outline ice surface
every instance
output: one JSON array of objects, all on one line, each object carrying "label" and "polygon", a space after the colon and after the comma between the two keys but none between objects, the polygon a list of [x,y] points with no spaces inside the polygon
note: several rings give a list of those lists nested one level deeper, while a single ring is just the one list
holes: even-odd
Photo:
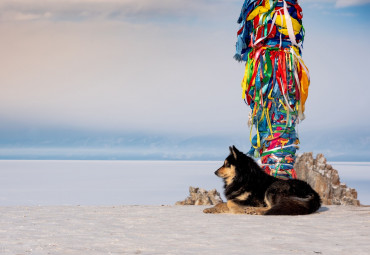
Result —
[{"label": "ice surface", "polygon": [[74,255],[129,254],[210,254],[214,255],[237,254],[274,254],[278,255],[297,254],[323,254],[328,255],[357,254],[370,254],[369,232],[370,207],[337,206],[329,206],[321,208],[318,213],[304,216],[282,216],[270,217],[250,215],[215,214],[211,215],[201,212],[206,207],[200,206],[116,206],[112,207],[97,206],[64,206],[48,207],[0,207],[0,254]]},{"label": "ice surface", "polygon": [[[0,206],[45,205],[170,205],[187,197],[189,185],[210,189],[215,188],[222,193],[223,181],[214,175],[214,171],[223,163],[214,161],[62,161],[53,161],[43,160],[39,161],[25,160],[0,160]],[[353,188],[357,189],[361,203],[370,205],[370,163],[331,163],[339,172],[342,182]]]},{"label": "ice surface", "polygon": [[222,182],[213,172],[223,163],[219,162],[211,162],[149,161],[17,161],[5,160],[0,162],[0,205],[163,205],[169,205],[184,199],[188,194],[189,185],[210,189],[216,188],[221,192]]}]

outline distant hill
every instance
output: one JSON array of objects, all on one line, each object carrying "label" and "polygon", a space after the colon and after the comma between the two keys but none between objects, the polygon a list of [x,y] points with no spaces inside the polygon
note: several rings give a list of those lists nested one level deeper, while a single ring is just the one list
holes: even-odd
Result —
[{"label": "distant hill", "polygon": [[[152,134],[128,132],[106,132],[75,130],[31,128],[18,127],[9,129],[0,128],[0,159],[54,159],[109,160],[223,160],[228,153],[228,146],[234,145],[246,153],[249,149],[249,134],[248,130],[243,134],[218,135]],[[306,131],[300,135],[301,147],[298,153],[312,151],[316,154],[323,153],[329,161],[370,161],[370,131],[363,129],[347,131],[344,127],[329,131]]]}]

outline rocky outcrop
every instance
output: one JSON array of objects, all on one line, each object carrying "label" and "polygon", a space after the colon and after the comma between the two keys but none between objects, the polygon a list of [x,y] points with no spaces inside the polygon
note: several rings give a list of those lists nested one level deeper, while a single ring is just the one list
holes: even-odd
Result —
[{"label": "rocky outcrop", "polygon": [[302,155],[297,157],[295,167],[297,174],[298,178],[307,182],[318,192],[322,200],[324,205],[352,205],[359,206],[360,202],[357,198],[357,190],[347,187],[346,184],[340,182],[338,171],[334,169],[330,164],[327,164],[327,161],[323,154],[318,154],[315,160],[313,157],[312,151],[311,153],[305,153]]},{"label": "rocky outcrop", "polygon": [[[327,161],[323,154],[318,154],[315,160],[313,157],[313,152],[309,153],[305,153],[297,157],[295,167],[298,178],[307,182],[318,192],[322,199],[323,205],[351,205],[360,206],[360,202],[357,198],[357,190],[347,187],[346,184],[340,182],[340,178],[337,170],[334,169]],[[189,187],[189,196],[183,201],[176,202],[176,205],[214,205],[223,202],[219,192],[215,189],[209,191],[199,188]]]},{"label": "rocky outcrop", "polygon": [[180,201],[175,204],[178,205],[215,205],[219,203],[223,202],[221,198],[220,193],[215,189],[208,191],[198,188],[190,187],[189,190],[189,195],[184,201]]}]

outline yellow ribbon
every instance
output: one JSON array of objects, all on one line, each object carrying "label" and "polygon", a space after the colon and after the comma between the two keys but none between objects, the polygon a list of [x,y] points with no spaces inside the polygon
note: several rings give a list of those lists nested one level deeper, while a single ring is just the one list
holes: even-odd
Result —
[{"label": "yellow ribbon", "polygon": [[[286,22],[285,15],[278,15],[278,16],[275,23],[279,26],[283,28],[278,30],[280,31],[279,32],[285,35],[289,35]],[[291,17],[294,33],[297,34],[299,33],[302,27],[302,25],[295,19]]]}]

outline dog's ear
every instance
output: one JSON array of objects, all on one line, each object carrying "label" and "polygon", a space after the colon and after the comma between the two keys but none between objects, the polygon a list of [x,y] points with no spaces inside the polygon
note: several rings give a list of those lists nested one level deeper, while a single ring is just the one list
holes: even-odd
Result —
[{"label": "dog's ear", "polygon": [[237,155],[239,151],[235,148],[235,146],[231,147],[229,147],[231,155],[232,154],[233,155],[235,159],[237,159]]},{"label": "dog's ear", "polygon": [[233,151],[238,154],[240,154],[240,152],[233,144]]},{"label": "dog's ear", "polygon": [[230,153],[233,154],[233,147],[229,146]]}]

